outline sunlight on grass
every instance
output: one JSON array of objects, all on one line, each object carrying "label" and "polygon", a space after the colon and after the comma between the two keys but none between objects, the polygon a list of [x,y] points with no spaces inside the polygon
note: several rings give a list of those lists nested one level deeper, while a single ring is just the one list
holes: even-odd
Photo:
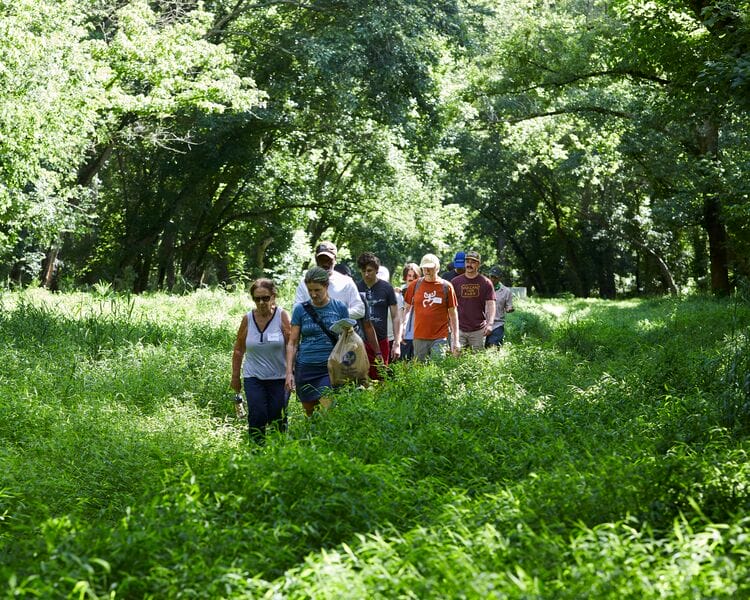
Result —
[{"label": "sunlight on grass", "polygon": [[543,302],[540,306],[544,311],[556,317],[560,317],[565,314],[569,309],[563,304],[547,302]]},{"label": "sunlight on grass", "polygon": [[0,571],[8,596],[47,597],[174,598],[198,589],[201,597],[356,598],[417,598],[744,597],[750,595],[750,566],[736,558],[750,552],[750,473],[747,423],[750,308],[723,302],[698,298],[637,301],[525,300],[508,316],[505,347],[427,365],[395,364],[393,378],[365,390],[341,389],[334,409],[307,420],[293,398],[288,433],[271,435],[262,448],[249,445],[246,422],[235,419],[228,387],[232,344],[240,317],[250,307],[247,295],[205,289],[182,298],[156,294],[127,298],[102,288],[97,294],[50,294],[41,290],[2,294],[0,318],[0,448]]},{"label": "sunlight on grass", "polygon": [[660,330],[666,327],[666,322],[661,319],[653,319],[645,318],[639,320],[635,322],[635,328],[638,330],[643,332],[656,331]]}]

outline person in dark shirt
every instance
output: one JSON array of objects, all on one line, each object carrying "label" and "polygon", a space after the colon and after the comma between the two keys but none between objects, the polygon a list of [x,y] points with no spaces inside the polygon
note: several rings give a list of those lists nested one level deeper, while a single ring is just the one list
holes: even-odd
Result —
[{"label": "person in dark shirt", "polygon": [[453,262],[449,264],[450,270],[440,276],[441,278],[447,281],[452,281],[456,277],[465,273],[466,269],[466,255],[464,251],[458,251],[455,255]]},{"label": "person in dark shirt", "polygon": [[[367,348],[371,366],[369,375],[371,379],[380,379],[377,362],[379,358],[384,366],[390,363],[391,358],[396,359],[400,356],[401,328],[400,317],[395,292],[391,284],[377,277],[380,262],[377,256],[370,252],[366,252],[358,257],[357,264],[363,278],[357,285],[360,292],[364,294],[370,310],[370,317],[376,332],[381,356]],[[389,313],[393,324],[394,339],[391,347],[388,338],[388,317]]]},{"label": "person in dark shirt", "polygon": [[454,278],[451,282],[455,290],[458,304],[459,338],[462,348],[470,347],[476,350],[484,349],[486,339],[492,332],[496,309],[494,288],[492,282],[486,277],[479,273],[481,258],[477,251],[468,251],[465,256],[466,270],[464,274]]}]

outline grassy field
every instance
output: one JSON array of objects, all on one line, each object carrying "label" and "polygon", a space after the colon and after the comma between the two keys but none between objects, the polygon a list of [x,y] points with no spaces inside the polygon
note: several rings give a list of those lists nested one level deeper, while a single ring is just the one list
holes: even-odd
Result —
[{"label": "grassy field", "polygon": [[369,390],[342,390],[336,409],[307,421],[293,403],[288,434],[270,437],[265,448],[250,448],[245,424],[235,420],[229,387],[231,346],[248,297],[205,290],[183,297],[154,295],[133,298],[101,293],[52,295],[39,290],[0,293],[0,575],[4,597],[91,598],[750,598],[750,305],[741,299],[717,300],[699,297],[619,301],[525,300],[510,317],[503,349],[426,366],[398,366],[393,379]]}]

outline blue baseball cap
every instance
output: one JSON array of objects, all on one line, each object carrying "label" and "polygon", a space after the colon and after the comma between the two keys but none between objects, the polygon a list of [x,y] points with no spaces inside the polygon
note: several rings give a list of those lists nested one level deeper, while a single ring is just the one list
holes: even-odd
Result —
[{"label": "blue baseball cap", "polygon": [[465,268],[465,261],[466,255],[464,251],[458,251],[455,255],[453,262],[454,268]]}]

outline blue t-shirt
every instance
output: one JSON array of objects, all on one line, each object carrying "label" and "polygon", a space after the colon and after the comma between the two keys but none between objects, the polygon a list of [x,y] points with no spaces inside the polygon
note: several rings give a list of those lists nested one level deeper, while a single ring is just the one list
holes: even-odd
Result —
[{"label": "blue t-shirt", "polygon": [[[333,344],[329,337],[307,312],[301,303],[294,306],[290,324],[300,326],[300,342],[296,359],[299,364],[314,365],[326,364],[333,348]],[[349,311],[345,304],[335,299],[331,298],[325,306],[317,307],[311,303],[312,309],[316,311],[322,321],[329,329],[336,321],[349,317]]]}]

